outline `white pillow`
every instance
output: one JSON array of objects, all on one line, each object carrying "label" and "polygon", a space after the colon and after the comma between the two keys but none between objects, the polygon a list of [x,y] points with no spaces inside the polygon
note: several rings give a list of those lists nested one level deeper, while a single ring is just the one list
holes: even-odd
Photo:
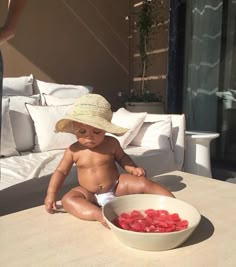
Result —
[{"label": "white pillow", "polygon": [[56,122],[64,116],[66,112],[70,109],[72,105],[68,106],[37,106],[26,104],[29,113],[34,123],[35,131],[36,132],[35,139],[35,144],[34,151],[37,152],[52,150],[59,149],[65,149],[73,143],[77,141],[75,135],[68,133],[55,133],[55,126]]},{"label": "white pillow", "polygon": [[71,105],[75,103],[75,101],[79,98],[70,98],[58,97],[53,95],[49,95],[43,94],[43,98],[44,98],[45,105],[50,106],[68,105]]},{"label": "white pillow", "polygon": [[10,119],[9,110],[9,100],[8,98],[4,98],[3,100],[2,98],[2,111],[1,130],[1,156],[10,156],[19,155],[18,151],[16,149],[16,145],[14,140],[12,128]]},{"label": "white pillow", "polygon": [[170,150],[172,149],[171,142],[172,134],[171,136],[172,130],[171,117],[166,118],[168,119],[158,121],[156,122],[144,122],[144,123],[138,133],[134,138],[131,143],[131,145],[146,147],[148,147],[158,149],[165,149]]},{"label": "white pillow", "polygon": [[27,96],[31,96],[33,93],[33,76],[31,73],[29,76],[13,77],[9,77],[3,78],[3,95],[6,96],[14,95]]},{"label": "white pillow", "polygon": [[25,151],[29,151],[33,149],[34,145],[34,138],[35,134],[33,122],[29,115],[28,111],[26,108],[25,104],[27,103],[37,105],[39,104],[40,95],[35,95],[30,97],[24,96],[13,96],[9,97],[10,101],[10,111],[9,111],[11,122],[12,128],[17,150],[21,152]]},{"label": "white pillow", "polygon": [[36,87],[35,90],[37,92],[41,94],[42,100],[42,105],[45,105],[43,97],[43,94],[52,95],[59,97],[68,97],[72,98],[75,97],[79,97],[86,94],[91,93],[93,90],[94,89],[90,86],[78,85],[64,84],[60,84],[42,81],[36,79],[35,82],[34,86]]},{"label": "white pillow", "polygon": [[141,112],[133,113],[135,112],[130,112],[123,108],[120,108],[119,110],[113,113],[112,122],[113,123],[119,126],[130,129],[122,136],[118,136],[120,137],[110,134],[106,134],[109,135],[114,136],[119,141],[122,148],[125,149],[133,139],[136,135],[141,127],[146,117],[147,113],[145,112]]}]

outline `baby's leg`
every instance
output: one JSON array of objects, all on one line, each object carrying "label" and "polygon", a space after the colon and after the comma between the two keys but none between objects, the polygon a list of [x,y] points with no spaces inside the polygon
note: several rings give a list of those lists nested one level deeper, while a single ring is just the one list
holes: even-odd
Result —
[{"label": "baby's leg", "polygon": [[78,218],[85,220],[95,220],[100,221],[104,226],[108,226],[107,225],[104,218],[103,217],[101,208],[96,205],[96,199],[93,193],[89,192],[83,188],[79,186],[71,190],[63,196],[62,201],[63,208],[69,213]]},{"label": "baby's leg", "polygon": [[121,174],[119,178],[119,182],[116,191],[116,195],[118,196],[132,194],[139,194],[137,193],[144,194],[142,193],[149,194],[156,194],[174,197],[174,195],[169,191],[165,188],[150,180],[143,176],[140,177],[129,174]]}]

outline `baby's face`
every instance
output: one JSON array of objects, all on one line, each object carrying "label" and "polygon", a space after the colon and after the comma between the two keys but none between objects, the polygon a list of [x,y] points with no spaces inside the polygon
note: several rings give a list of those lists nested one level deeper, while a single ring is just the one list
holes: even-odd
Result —
[{"label": "baby's face", "polygon": [[105,133],[105,131],[82,123],[73,122],[74,129],[74,133],[76,136],[79,143],[86,147],[91,148],[95,147],[101,143],[104,139]]}]

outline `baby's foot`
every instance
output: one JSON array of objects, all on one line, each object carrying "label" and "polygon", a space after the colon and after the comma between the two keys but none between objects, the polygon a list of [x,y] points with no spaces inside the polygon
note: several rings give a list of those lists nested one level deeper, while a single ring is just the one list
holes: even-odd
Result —
[{"label": "baby's foot", "polygon": [[104,227],[105,225],[105,227],[110,229],[110,228],[107,223],[104,217],[103,217],[99,220]]}]

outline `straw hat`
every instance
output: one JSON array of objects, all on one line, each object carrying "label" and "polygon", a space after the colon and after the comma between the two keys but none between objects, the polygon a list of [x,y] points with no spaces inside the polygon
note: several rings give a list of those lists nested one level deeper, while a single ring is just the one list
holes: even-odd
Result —
[{"label": "straw hat", "polygon": [[87,94],[80,97],[76,103],[73,106],[72,110],[67,113],[64,118],[58,121],[55,126],[56,132],[63,132],[74,133],[73,122],[77,122],[81,123],[100,129],[118,136],[123,135],[128,129],[120,127],[112,123],[111,124],[112,115],[111,106],[109,102],[105,98],[100,95],[96,94]]}]

